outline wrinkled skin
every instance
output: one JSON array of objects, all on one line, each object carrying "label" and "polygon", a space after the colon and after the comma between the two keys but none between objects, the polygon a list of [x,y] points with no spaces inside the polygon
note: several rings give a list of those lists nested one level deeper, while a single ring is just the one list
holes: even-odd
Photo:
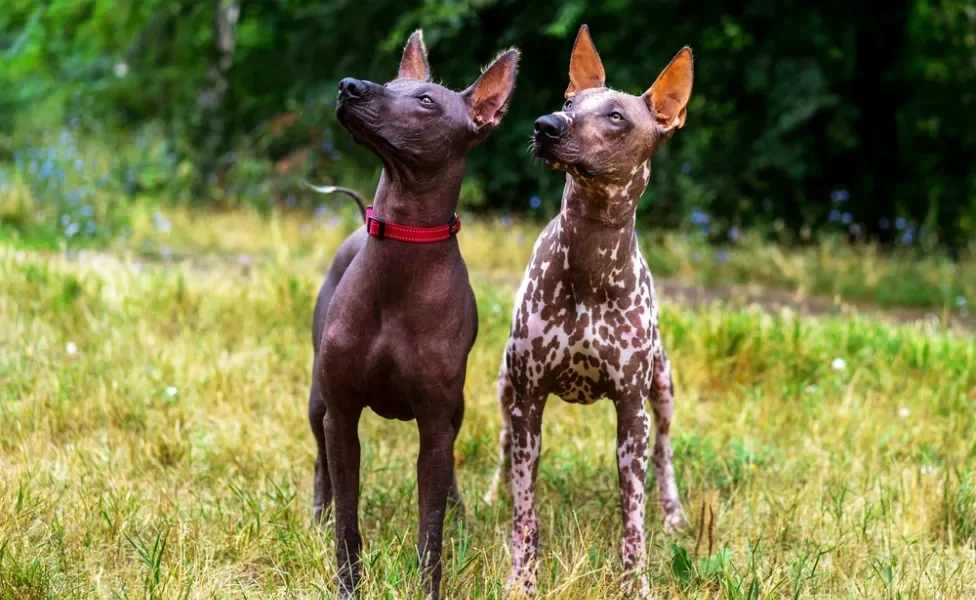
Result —
[{"label": "wrinkled skin", "polygon": [[[443,522],[448,500],[460,505],[454,470],[453,445],[464,415],[463,391],[467,357],[477,335],[476,303],[456,238],[432,244],[413,244],[371,237],[361,228],[342,244],[319,293],[313,321],[315,356],[309,404],[310,423],[318,446],[314,485],[314,517],[319,522],[334,501],[340,598],[358,597],[361,539],[358,523],[360,448],[357,430],[362,411],[367,407],[387,419],[416,420],[420,431],[420,450],[417,463],[420,518],[418,547],[427,598],[439,598]],[[455,213],[467,155],[499,123],[514,86],[517,58],[515,50],[502,54],[469,89],[458,93],[431,82],[420,32],[415,33],[407,44],[397,79],[383,85],[346,78],[340,85],[337,117],[358,142],[371,149],[384,164],[373,205],[377,217],[399,224],[426,227],[446,224]]]},{"label": "wrinkled skin", "polygon": [[[682,511],[675,481],[669,435],[674,403],[671,369],[660,335],[653,280],[638,246],[634,224],[637,204],[650,179],[650,158],[682,123],[691,86],[691,53],[683,49],[646,94],[638,97],[606,89],[600,60],[584,26],[574,48],[570,71],[571,83],[563,110],[537,120],[533,148],[550,166],[567,172],[561,212],[540,234],[516,297],[512,326],[499,374],[498,389],[503,416],[499,469],[485,499],[491,503],[503,482],[513,496],[512,568],[508,589],[528,596],[536,592],[539,528],[534,507],[535,484],[541,450],[542,416],[547,397],[553,393],[568,402],[589,404],[606,397],[615,404],[617,416],[617,463],[623,526],[621,552],[628,598],[648,596],[644,527],[645,483],[649,458],[653,463],[666,531],[681,525]],[[649,451],[651,421],[644,400],[649,397],[654,419],[654,447]]]}]

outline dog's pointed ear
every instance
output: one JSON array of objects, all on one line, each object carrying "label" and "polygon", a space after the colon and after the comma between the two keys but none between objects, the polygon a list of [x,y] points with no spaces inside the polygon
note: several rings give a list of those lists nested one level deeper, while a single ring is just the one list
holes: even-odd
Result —
[{"label": "dog's pointed ear", "polygon": [[424,81],[429,81],[431,77],[430,72],[430,68],[426,57],[427,51],[423,41],[423,37],[422,30],[417,29],[409,38],[403,52],[398,74],[398,78],[413,79]]},{"label": "dog's pointed ear", "polygon": [[569,72],[570,83],[565,93],[567,100],[585,89],[605,87],[605,73],[603,65],[590,36],[588,26],[584,24],[579,31],[571,56]]},{"label": "dog's pointed ear", "polygon": [[518,50],[511,49],[498,56],[490,66],[486,68],[478,80],[462,93],[464,99],[468,107],[470,117],[479,129],[486,125],[493,127],[500,123],[515,87],[519,54]]},{"label": "dog's pointed ear", "polygon": [[666,132],[683,127],[686,116],[686,108],[692,91],[694,64],[692,52],[688,46],[682,48],[658,77],[652,86],[642,95],[660,125]]}]

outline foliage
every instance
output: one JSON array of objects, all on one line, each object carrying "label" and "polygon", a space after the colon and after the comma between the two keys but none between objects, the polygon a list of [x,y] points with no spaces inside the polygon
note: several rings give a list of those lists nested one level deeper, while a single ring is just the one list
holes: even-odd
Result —
[{"label": "foliage", "polygon": [[[868,235],[903,246],[923,242],[965,247],[976,235],[976,7],[971,0],[844,4],[794,2],[788,10],[774,0],[753,0],[735,5],[707,0],[690,6],[672,0],[589,2],[582,0],[522,3],[511,0],[461,0],[449,3],[335,0],[331,2],[243,0],[224,111],[227,127],[219,146],[227,173],[209,181],[217,198],[284,199],[295,188],[255,189],[274,171],[266,165],[306,148],[295,175],[363,180],[375,175],[375,160],[353,144],[331,116],[336,81],[350,74],[382,81],[393,77],[402,43],[413,28],[423,27],[435,76],[455,89],[468,85],[487,61],[502,48],[515,45],[523,50],[518,87],[507,122],[470,158],[468,196],[487,207],[552,212],[558,204],[561,180],[521,152],[535,117],[561,106],[571,42],[580,23],[590,24],[612,86],[635,94],[644,91],[678,48],[688,43],[696,52],[696,83],[687,124],[656,158],[652,184],[641,207],[642,220],[657,227],[678,225],[696,209],[713,217],[707,231],[719,237],[732,227],[778,226],[795,234],[789,241],[810,241],[811,231],[823,229],[858,239]],[[99,0],[36,2],[9,0],[0,20],[0,161],[21,138],[14,133],[77,119],[106,124],[116,137],[148,123],[160,123],[173,168],[191,171],[202,164],[199,131],[207,126],[197,98],[212,64],[214,6],[225,1],[154,0],[138,3]],[[288,128],[268,127],[285,112],[299,116]],[[169,189],[171,196],[186,196],[186,186]]]}]

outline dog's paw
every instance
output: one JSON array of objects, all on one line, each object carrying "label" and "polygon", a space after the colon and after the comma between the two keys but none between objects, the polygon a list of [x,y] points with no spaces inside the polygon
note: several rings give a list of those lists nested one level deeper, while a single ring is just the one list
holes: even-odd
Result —
[{"label": "dog's paw", "polygon": [[313,506],[313,513],[310,524],[313,529],[322,529],[326,527],[332,514],[332,506],[331,503],[326,505],[317,505]]},{"label": "dog's paw", "polygon": [[511,480],[502,473],[501,468],[494,476],[482,498],[483,502],[488,506],[492,506],[499,500],[503,489],[507,493],[511,494]]},{"label": "dog's paw", "polygon": [[687,523],[681,510],[677,510],[670,513],[666,513],[663,518],[663,530],[666,535],[675,535],[687,530]]},{"label": "dog's paw", "polygon": [[360,600],[360,594],[358,590],[349,591],[341,587],[336,596],[337,600]]},{"label": "dog's paw", "polygon": [[631,598],[639,600],[650,600],[654,597],[651,595],[649,581],[647,575],[642,575],[636,578],[632,575],[625,574],[621,584],[624,597],[629,599]]},{"label": "dog's paw", "polygon": [[527,600],[534,597],[537,586],[536,575],[533,569],[528,569],[524,571],[513,570],[506,581],[504,588],[504,597],[508,600]]},{"label": "dog's paw", "polygon": [[463,509],[450,512],[450,530],[452,536],[459,536],[461,537],[468,536],[474,527],[474,522]]}]

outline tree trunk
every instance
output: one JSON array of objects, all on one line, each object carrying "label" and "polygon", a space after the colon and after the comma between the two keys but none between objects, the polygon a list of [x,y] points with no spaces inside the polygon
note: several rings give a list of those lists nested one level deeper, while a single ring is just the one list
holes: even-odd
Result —
[{"label": "tree trunk", "polygon": [[195,195],[198,200],[206,198],[209,188],[218,180],[218,165],[226,144],[227,115],[225,107],[229,85],[229,72],[232,65],[236,39],[236,29],[240,12],[240,0],[214,0],[213,43],[210,63],[204,84],[197,97],[197,106],[200,120],[197,129],[196,137],[198,185]]}]

